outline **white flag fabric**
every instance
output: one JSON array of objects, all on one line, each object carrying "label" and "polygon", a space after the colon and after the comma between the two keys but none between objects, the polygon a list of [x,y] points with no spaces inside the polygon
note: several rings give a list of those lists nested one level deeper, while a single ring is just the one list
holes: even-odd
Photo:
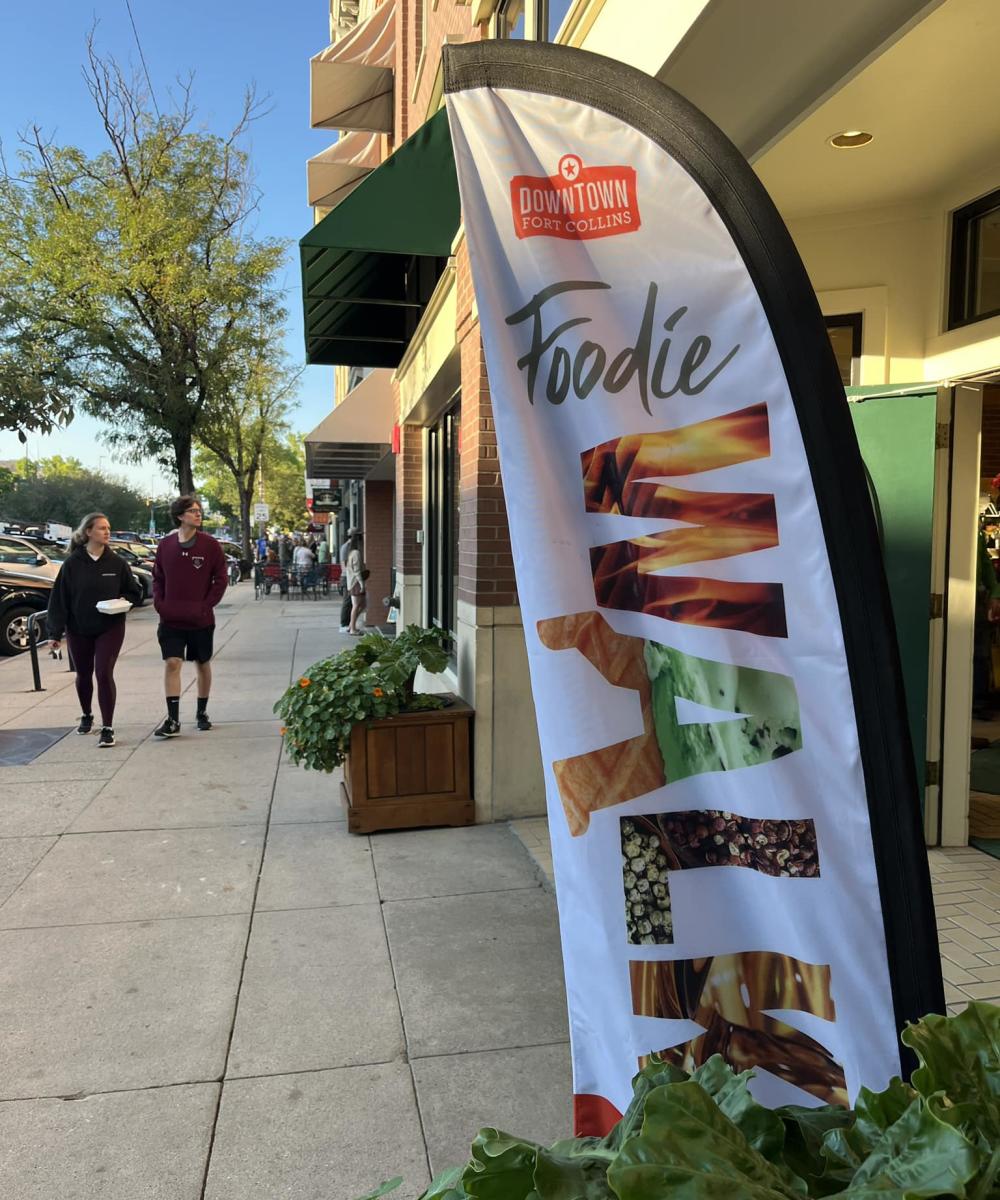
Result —
[{"label": "white flag fabric", "polygon": [[570,1017],[577,1133],[605,1133],[631,1096],[630,1078],[653,1052],[689,1068],[720,1052],[736,1069],[756,1068],[755,1094],[766,1104],[848,1102],[862,1085],[880,1089],[901,1067],[898,1026],[942,1003],[934,925],[894,637],[875,529],[845,400],[814,296],[786,232],[749,167],[707,119],[657,82],[609,60],[558,47],[486,42],[445,49],[445,90],[492,401],[545,776]]}]

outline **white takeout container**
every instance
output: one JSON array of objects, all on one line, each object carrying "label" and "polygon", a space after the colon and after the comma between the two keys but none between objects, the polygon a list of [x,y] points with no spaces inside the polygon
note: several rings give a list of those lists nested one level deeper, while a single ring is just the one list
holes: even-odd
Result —
[{"label": "white takeout container", "polygon": [[124,598],[113,599],[98,601],[95,608],[106,615],[117,615],[126,613],[131,609],[132,604]]}]

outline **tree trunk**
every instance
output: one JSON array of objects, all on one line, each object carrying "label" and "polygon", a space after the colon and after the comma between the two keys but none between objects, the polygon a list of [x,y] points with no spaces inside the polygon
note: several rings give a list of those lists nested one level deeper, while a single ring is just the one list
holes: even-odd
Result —
[{"label": "tree trunk", "polygon": [[250,510],[251,510],[252,489],[244,483],[238,482],[241,529],[241,545],[243,549],[243,556],[245,560],[252,561],[254,557],[251,547],[252,531]]},{"label": "tree trunk", "polygon": [[192,440],[190,435],[179,433],[172,436],[176,470],[179,491],[181,495],[189,495],[195,492],[192,465]]}]

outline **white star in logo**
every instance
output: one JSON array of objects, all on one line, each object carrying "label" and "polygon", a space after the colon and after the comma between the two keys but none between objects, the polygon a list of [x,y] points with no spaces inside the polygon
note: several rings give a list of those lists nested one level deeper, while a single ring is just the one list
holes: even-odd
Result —
[{"label": "white star in logo", "polygon": [[563,179],[571,182],[577,178],[583,166],[582,161],[576,154],[567,154],[559,161],[559,172]]}]

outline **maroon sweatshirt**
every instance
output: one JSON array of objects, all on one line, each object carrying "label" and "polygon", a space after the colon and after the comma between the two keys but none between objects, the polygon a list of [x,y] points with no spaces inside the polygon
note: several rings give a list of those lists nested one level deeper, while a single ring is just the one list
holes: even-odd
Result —
[{"label": "maroon sweatshirt", "polygon": [[227,566],[224,553],[215,538],[199,530],[191,541],[182,544],[176,534],[166,536],[158,544],[153,570],[153,596],[154,606],[164,626],[179,629],[197,629],[215,626],[214,609],[225,592],[227,584]]}]

